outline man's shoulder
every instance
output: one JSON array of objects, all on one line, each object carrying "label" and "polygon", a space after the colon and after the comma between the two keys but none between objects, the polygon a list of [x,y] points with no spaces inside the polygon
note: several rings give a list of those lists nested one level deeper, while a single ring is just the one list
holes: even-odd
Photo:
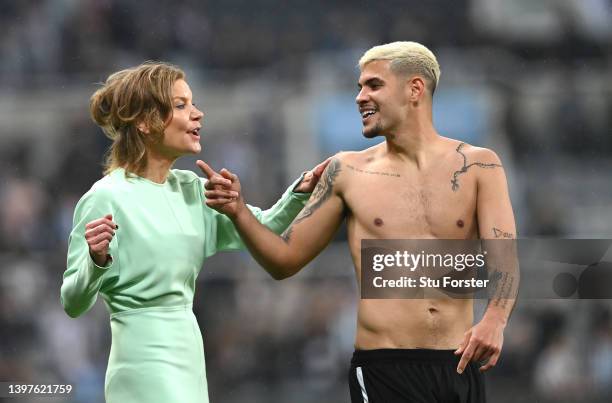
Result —
[{"label": "man's shoulder", "polygon": [[450,144],[455,150],[459,154],[467,159],[467,163],[468,165],[474,162],[486,164],[493,164],[502,165],[499,157],[492,149],[472,145],[463,141],[452,139],[450,139]]},{"label": "man's shoulder", "polygon": [[332,156],[330,161],[324,172],[325,181],[333,185],[335,190],[338,194],[342,194],[346,188],[347,184],[348,184],[350,175],[346,175],[347,171],[353,170],[359,159],[363,154],[363,151],[341,151]]},{"label": "man's shoulder", "polygon": [[472,167],[479,167],[469,170],[473,172],[478,184],[483,185],[489,183],[496,183],[501,180],[505,180],[504,168],[498,155],[492,150],[488,148],[475,146],[460,141],[454,140],[457,143],[453,145],[463,164],[462,172],[466,171]]},{"label": "man's shoulder", "polygon": [[368,171],[370,166],[380,159],[380,153],[378,148],[375,146],[359,151],[343,151],[336,154],[332,159],[328,168],[334,177],[335,188],[339,195],[356,186],[363,187],[365,183],[361,182],[363,178],[360,174]]},{"label": "man's shoulder", "polygon": [[334,155],[333,159],[337,160],[338,163],[343,164],[356,164],[368,162],[372,160],[375,154],[376,150],[376,146],[359,151],[342,151]]}]

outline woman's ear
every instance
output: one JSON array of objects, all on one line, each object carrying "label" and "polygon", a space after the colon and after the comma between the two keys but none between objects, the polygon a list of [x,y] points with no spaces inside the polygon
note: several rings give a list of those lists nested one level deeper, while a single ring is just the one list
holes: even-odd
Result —
[{"label": "woman's ear", "polygon": [[141,122],[136,125],[136,126],[139,132],[146,134],[150,134],[150,131],[148,126],[143,122]]}]

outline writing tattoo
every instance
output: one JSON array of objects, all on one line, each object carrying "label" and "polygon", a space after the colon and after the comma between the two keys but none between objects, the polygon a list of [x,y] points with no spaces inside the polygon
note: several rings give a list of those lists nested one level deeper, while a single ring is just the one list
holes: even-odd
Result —
[{"label": "writing tattoo", "polygon": [[347,164],[346,167],[350,169],[359,173],[363,173],[368,174],[385,176],[394,177],[400,177],[400,174],[394,173],[381,172],[377,171],[363,170]]},{"label": "writing tattoo", "polygon": [[495,238],[500,238],[513,239],[515,238],[514,234],[506,232],[500,229],[493,227],[493,230]]},{"label": "writing tattoo", "polygon": [[503,309],[507,308],[508,300],[516,297],[515,293],[513,289],[514,281],[514,276],[507,272],[502,272],[495,270],[491,275],[491,287],[490,292],[493,298],[489,301],[495,306]]},{"label": "writing tattoo", "polygon": [[459,188],[459,184],[458,179],[459,175],[466,173],[469,168],[473,166],[477,166],[481,168],[485,168],[490,169],[498,167],[502,167],[502,165],[493,163],[487,163],[475,162],[468,165],[467,162],[467,158],[465,154],[461,151],[465,144],[466,143],[460,143],[455,152],[459,153],[463,158],[463,165],[460,170],[455,171],[451,180],[452,188],[453,191],[457,191]]}]

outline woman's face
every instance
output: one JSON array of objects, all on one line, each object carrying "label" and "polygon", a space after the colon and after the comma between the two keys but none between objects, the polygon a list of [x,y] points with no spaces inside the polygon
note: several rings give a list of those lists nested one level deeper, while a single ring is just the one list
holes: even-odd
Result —
[{"label": "woman's face", "polygon": [[192,93],[190,88],[185,80],[179,79],[174,84],[172,90],[172,116],[165,129],[163,138],[158,151],[169,157],[176,158],[188,154],[196,154],[201,151],[200,138],[199,132],[201,128],[201,122],[203,114],[195,105],[192,101]]}]

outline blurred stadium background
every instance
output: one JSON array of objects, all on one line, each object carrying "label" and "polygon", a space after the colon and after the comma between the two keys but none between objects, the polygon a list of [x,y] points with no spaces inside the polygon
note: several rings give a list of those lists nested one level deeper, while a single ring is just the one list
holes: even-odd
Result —
[{"label": "blurred stadium background", "polygon": [[[75,201],[101,176],[101,160],[108,142],[88,118],[88,97],[111,72],[152,59],[170,61],[186,69],[196,100],[205,112],[202,157],[214,167],[228,167],[240,175],[247,201],[262,207],[271,205],[295,176],[336,151],[365,148],[355,103],[358,56],[373,45],[396,40],[417,40],[436,52],[442,68],[442,80],[434,99],[434,120],[441,134],[495,149],[506,165],[520,237],[612,238],[612,135],[612,0],[503,0],[357,1],[185,0],[149,2],[130,0],[0,0],[0,381],[76,384],[76,392],[70,402],[102,403],[104,374],[110,343],[108,315],[101,303],[77,321],[66,317],[59,303],[59,290]],[[337,403],[349,401],[346,379],[354,334],[357,287],[342,230],[335,242],[307,268],[292,279],[274,283],[246,253],[224,253],[207,261],[199,278],[195,309],[204,335],[210,394],[213,403]],[[605,402],[612,393],[612,305],[609,300],[524,300],[519,303],[507,329],[501,362],[487,377],[490,402]],[[195,169],[194,158],[179,161],[177,168]]]}]

